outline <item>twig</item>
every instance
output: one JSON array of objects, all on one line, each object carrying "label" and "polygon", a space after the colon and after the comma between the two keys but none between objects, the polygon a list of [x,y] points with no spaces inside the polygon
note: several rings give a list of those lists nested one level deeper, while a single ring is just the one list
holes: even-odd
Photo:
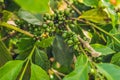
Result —
[{"label": "twig", "polygon": [[[101,53],[96,51],[90,46],[89,42],[83,40],[80,36],[81,35],[77,35],[77,37],[81,43],[82,43],[85,48],[89,49],[90,52],[93,57],[98,57],[102,54]],[[66,27],[68,31],[70,31],[72,30],[67,26]]]},{"label": "twig", "polygon": [[11,32],[6,36],[2,38],[2,42],[3,41],[11,37],[15,36],[17,32],[13,31]]},{"label": "twig", "polygon": [[24,34],[30,37],[34,37],[34,35],[26,31],[16,27],[16,26],[8,24],[8,23],[3,22],[1,23],[0,24],[1,26],[9,28],[19,32]]},{"label": "twig", "polygon": [[58,78],[60,80],[61,80],[63,79],[59,76],[67,76],[65,74],[61,73],[56,70],[52,68],[53,69],[51,69]]},{"label": "twig", "polygon": [[67,76],[65,74],[61,73],[56,70],[52,68],[51,70],[55,73],[62,76]]},{"label": "twig", "polygon": [[119,40],[111,34],[102,29],[96,25],[90,22],[86,21],[84,21],[85,23],[90,25],[95,28],[104,33],[112,38],[120,44],[120,40]]}]

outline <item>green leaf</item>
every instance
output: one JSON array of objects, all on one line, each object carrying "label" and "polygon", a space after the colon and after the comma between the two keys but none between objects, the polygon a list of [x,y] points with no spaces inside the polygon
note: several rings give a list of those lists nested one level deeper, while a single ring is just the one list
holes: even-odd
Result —
[{"label": "green leaf", "polygon": [[115,26],[116,25],[118,20],[118,16],[115,10],[113,5],[109,3],[111,2],[108,0],[101,0],[102,6],[104,6],[107,10],[108,15],[109,15],[112,20],[112,24],[114,28]]},{"label": "green leaf", "polygon": [[18,50],[23,51],[28,49],[32,47],[34,43],[34,40],[31,38],[21,38],[18,42],[17,44]]},{"label": "green leaf", "polygon": [[49,11],[49,7],[48,4],[49,0],[42,0],[44,1],[38,0],[25,0],[27,1],[21,0],[13,0],[24,9],[35,13],[45,13]]},{"label": "green leaf", "polygon": [[[118,41],[114,40],[109,37],[107,37],[107,46],[111,47],[112,49],[115,50],[116,52],[120,52],[120,49],[119,48],[120,48],[120,43],[119,42],[120,42],[120,34],[119,34],[119,28],[114,28],[109,31],[110,34],[112,34],[114,36],[114,38],[116,38]],[[119,42],[118,41],[119,41]]]},{"label": "green leaf", "polygon": [[2,21],[7,22],[9,19],[10,18],[13,16],[12,12],[10,12],[6,10],[4,10],[3,12],[2,10],[3,16],[2,17]]},{"label": "green leaf", "polygon": [[106,13],[107,12],[105,12],[101,9],[92,9],[90,10],[89,10],[85,12],[80,16],[79,17],[79,18],[83,18],[87,20],[89,20],[96,23],[102,24],[106,24],[108,22],[105,21],[108,17]]},{"label": "green leaf", "polygon": [[30,80],[49,80],[49,77],[45,71],[40,67],[32,63],[31,64],[31,76]]},{"label": "green leaf", "polygon": [[91,45],[96,51],[101,53],[101,55],[106,55],[110,54],[115,53],[115,51],[108,47],[100,44],[91,44]]},{"label": "green leaf", "polygon": [[[82,0],[83,5],[84,3],[86,6],[97,7],[98,6],[99,0],[91,0],[93,1],[89,0]],[[80,1],[81,3],[81,0],[79,0]]]},{"label": "green leaf", "polygon": [[32,49],[33,48],[29,48],[29,49],[23,51],[23,50],[19,52],[19,55],[15,58],[18,60],[25,60],[29,55]]},{"label": "green leaf", "polygon": [[0,66],[4,65],[7,61],[12,60],[12,55],[11,57],[10,53],[3,42],[0,40]]},{"label": "green leaf", "polygon": [[43,41],[36,42],[36,43],[39,47],[46,48],[48,47],[53,43],[54,37],[50,37],[46,39],[41,40]]},{"label": "green leaf", "polygon": [[53,43],[53,48],[52,52],[54,57],[61,65],[64,65],[69,66],[71,64],[73,57],[73,50],[69,47],[68,46],[60,36],[56,36],[56,37]]},{"label": "green leaf", "polygon": [[107,79],[108,80],[120,80],[119,78],[120,74],[119,75],[120,71],[120,67],[117,66],[112,64],[106,63],[101,63],[103,64],[98,64],[97,67],[100,73],[104,75]]},{"label": "green leaf", "polygon": [[37,48],[35,49],[35,53],[33,57],[33,62],[43,68],[43,69],[48,70],[50,68],[50,64],[46,53],[45,52],[40,50]]},{"label": "green leaf", "polygon": [[14,61],[10,61],[4,65],[4,66],[0,68],[0,80],[16,80],[16,79],[18,75],[21,70],[22,66],[24,62],[25,61],[15,60]]},{"label": "green leaf", "polygon": [[119,66],[120,66],[120,52],[116,54],[115,53],[111,60],[111,63],[115,64]]},{"label": "green leaf", "polygon": [[63,80],[88,80],[88,69],[89,65],[88,64],[88,60],[85,56],[81,54],[77,59],[75,66],[75,70],[66,76],[65,77]]},{"label": "green leaf", "polygon": [[34,14],[24,10],[19,10],[18,12],[18,16],[29,23],[36,25],[41,25],[42,23],[41,24],[42,20],[43,22],[42,15],[38,14]]},{"label": "green leaf", "polygon": [[54,10],[58,8],[58,5],[59,1],[55,0],[50,0],[50,6],[52,10]]}]

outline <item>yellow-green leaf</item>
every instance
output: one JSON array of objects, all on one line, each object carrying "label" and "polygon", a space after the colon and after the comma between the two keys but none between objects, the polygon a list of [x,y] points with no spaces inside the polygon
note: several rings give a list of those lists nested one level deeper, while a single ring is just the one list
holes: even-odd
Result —
[{"label": "yellow-green leaf", "polygon": [[108,17],[107,15],[103,10],[99,9],[93,9],[89,10],[85,12],[82,12],[84,13],[80,16],[78,17],[81,18],[97,23],[101,24],[105,24],[109,21],[107,21]]},{"label": "yellow-green leaf", "polygon": [[15,60],[14,61],[10,61],[4,65],[4,66],[0,68],[0,80],[16,80],[16,79],[18,75],[21,70],[22,66],[24,62],[25,61]]},{"label": "yellow-green leaf", "polygon": [[43,1],[39,0],[24,0],[26,1],[22,0],[13,0],[24,9],[34,13],[45,13],[49,11],[49,7],[48,4],[49,0],[41,0]]},{"label": "yellow-green leaf", "polygon": [[45,71],[40,67],[32,63],[31,64],[31,76],[30,80],[49,80],[49,77]]}]

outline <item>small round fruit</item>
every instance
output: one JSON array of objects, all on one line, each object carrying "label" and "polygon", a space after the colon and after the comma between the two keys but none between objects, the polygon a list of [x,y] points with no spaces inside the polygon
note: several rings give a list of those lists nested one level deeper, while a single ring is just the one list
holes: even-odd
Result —
[{"label": "small round fruit", "polygon": [[68,45],[74,44],[73,43],[73,41],[71,40],[69,40],[67,41]]},{"label": "small round fruit", "polygon": [[47,24],[43,24],[43,28],[47,28],[48,27]]},{"label": "small round fruit", "polygon": [[67,36],[67,33],[63,33],[62,36],[64,38],[68,37]]}]

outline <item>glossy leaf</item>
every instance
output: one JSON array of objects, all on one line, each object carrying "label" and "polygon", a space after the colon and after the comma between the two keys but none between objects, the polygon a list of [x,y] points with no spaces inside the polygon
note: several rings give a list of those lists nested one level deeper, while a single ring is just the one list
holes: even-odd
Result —
[{"label": "glossy leaf", "polygon": [[42,15],[38,14],[34,14],[24,10],[19,10],[18,15],[19,17],[31,24],[37,25],[41,25],[42,23],[40,22],[44,21],[42,19]]},{"label": "glossy leaf", "polygon": [[24,62],[25,61],[15,60],[14,61],[10,61],[0,68],[0,80],[16,80],[16,79],[18,75],[21,70],[22,66]]},{"label": "glossy leaf", "polygon": [[89,10],[85,12],[80,16],[78,17],[81,18],[97,23],[102,24],[106,24],[107,22],[108,21],[104,21],[108,18],[106,13],[107,12],[105,12],[101,9],[93,9]]},{"label": "glossy leaf", "polygon": [[12,55],[11,57],[10,53],[3,42],[0,40],[0,66],[4,65],[7,61],[12,60]]},{"label": "glossy leaf", "polygon": [[97,51],[101,53],[101,55],[106,55],[110,54],[115,53],[115,51],[108,47],[100,44],[92,44],[91,46]]},{"label": "glossy leaf", "polygon": [[27,1],[21,0],[16,0],[14,1],[24,9],[35,13],[45,13],[49,11],[49,7],[48,4],[49,0],[45,0],[41,1],[42,0],[25,0]]},{"label": "glossy leaf", "polygon": [[120,52],[118,53],[113,55],[112,60],[111,58],[111,63],[115,64],[119,66],[120,66]]},{"label": "glossy leaf", "polygon": [[46,53],[43,51],[37,48],[36,47],[35,52],[33,58],[33,62],[41,67],[46,70],[48,70],[50,68],[50,64]]},{"label": "glossy leaf", "polygon": [[46,48],[50,46],[51,45],[52,45],[54,38],[55,37],[50,37],[46,39],[44,39],[41,41],[36,43],[39,47]]},{"label": "glossy leaf", "polygon": [[32,63],[31,64],[31,76],[30,80],[49,80],[49,77],[45,71],[40,67]]},{"label": "glossy leaf", "polygon": [[62,65],[66,65],[67,66],[71,64],[73,57],[73,50],[69,47],[68,46],[64,41],[62,38],[63,37],[57,36],[56,37],[53,43],[53,48],[52,52],[55,59]]},{"label": "glossy leaf", "polygon": [[75,66],[75,70],[66,76],[65,77],[63,80],[88,80],[88,72],[89,68],[88,70],[89,65],[88,64],[88,60],[85,56],[81,54],[77,59]]},{"label": "glossy leaf", "polygon": [[119,75],[120,71],[120,67],[117,66],[112,64],[106,63],[101,63],[103,64],[98,64],[97,67],[100,73],[104,75],[107,79],[108,80],[120,80],[119,78],[120,74]]}]

